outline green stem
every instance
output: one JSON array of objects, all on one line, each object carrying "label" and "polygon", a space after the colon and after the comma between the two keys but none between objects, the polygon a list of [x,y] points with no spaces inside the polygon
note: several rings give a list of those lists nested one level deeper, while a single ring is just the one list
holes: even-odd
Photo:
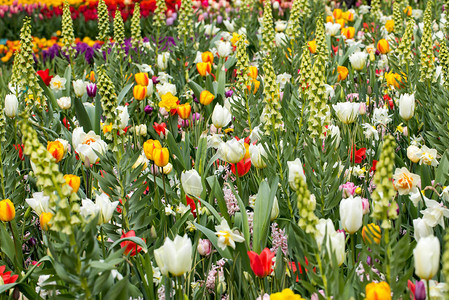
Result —
[{"label": "green stem", "polygon": [[389,229],[385,229],[385,240],[387,248],[386,259],[387,257],[386,272],[387,282],[390,283],[391,275],[390,259],[391,255],[391,247],[389,241]]},{"label": "green stem", "polygon": [[100,226],[100,232],[102,245],[103,259],[107,258],[106,257],[106,254],[104,240],[104,233],[103,226]]},{"label": "green stem", "polygon": [[354,234],[351,234],[350,236],[351,242],[351,246],[352,256],[351,254],[352,260],[352,264],[354,268],[355,266],[355,259],[356,255],[355,250],[354,241],[355,237]]},{"label": "green stem", "polygon": [[430,280],[426,280],[426,283],[427,287],[426,285],[427,299],[431,300],[429,299],[431,299],[430,296]]},{"label": "green stem", "polygon": [[2,159],[2,147],[0,143],[0,178],[2,190],[2,193],[3,199],[6,199],[6,195],[4,179],[4,175]]},{"label": "green stem", "polygon": [[329,296],[327,283],[327,279],[325,274],[323,272],[322,264],[321,259],[318,251],[316,254],[316,257],[320,273],[321,277],[322,277],[324,289],[325,291],[325,295],[328,300],[332,299]]}]

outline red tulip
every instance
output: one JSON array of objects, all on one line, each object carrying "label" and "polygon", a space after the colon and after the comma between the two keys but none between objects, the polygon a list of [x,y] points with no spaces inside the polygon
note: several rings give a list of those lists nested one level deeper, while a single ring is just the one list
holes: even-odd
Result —
[{"label": "red tulip", "polygon": [[371,169],[369,170],[373,172],[376,171],[377,162],[379,162],[377,160],[373,160]]},{"label": "red tulip", "polygon": [[[120,245],[122,248],[126,248],[124,254],[127,255],[130,253],[131,256],[134,256],[142,250],[142,247],[139,246],[135,243],[131,241],[127,240],[120,243]],[[136,237],[134,229],[126,233],[122,234],[121,238],[132,237]]]},{"label": "red tulip", "polygon": [[272,268],[273,262],[272,260],[276,253],[272,253],[268,248],[265,248],[261,253],[260,255],[253,251],[248,251],[248,255],[250,260],[250,264],[251,268],[255,274],[257,276],[261,278],[265,277],[271,273],[272,272]]},{"label": "red tulip", "polygon": [[1,277],[4,284],[8,284],[15,283],[18,278],[18,275],[12,275],[11,277],[11,271],[4,273],[6,266],[4,265],[2,266],[0,266],[0,277]]},{"label": "red tulip", "polygon": [[[350,160],[358,164],[362,162],[366,157],[366,148],[361,148],[357,150],[356,145],[353,145],[353,148],[351,149]],[[353,153],[353,152],[355,149],[355,157],[353,161]]]},{"label": "red tulip", "polygon": [[153,127],[158,134],[159,136],[164,135],[165,135],[167,125],[164,123],[159,124],[155,122],[154,123]]},{"label": "red tulip", "polygon": [[237,175],[237,172],[239,177],[242,177],[248,173],[251,167],[251,159],[249,158],[243,158],[242,160],[235,164],[231,164],[231,169],[234,175]]},{"label": "red tulip", "polygon": [[20,160],[24,161],[25,159],[23,153],[23,149],[24,145],[22,144],[14,144],[15,149],[19,152],[18,153]]},{"label": "red tulip", "polygon": [[53,77],[49,75],[49,69],[45,69],[47,70],[41,70],[37,71],[37,75],[39,75],[43,81],[46,86],[49,86],[50,82]]}]

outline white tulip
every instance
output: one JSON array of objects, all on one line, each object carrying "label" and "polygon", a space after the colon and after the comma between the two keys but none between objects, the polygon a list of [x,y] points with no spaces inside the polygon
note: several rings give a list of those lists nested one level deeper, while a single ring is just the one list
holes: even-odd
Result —
[{"label": "white tulip", "polygon": [[111,219],[114,211],[119,203],[118,201],[111,202],[109,196],[103,193],[101,195],[97,195],[96,199],[96,203],[89,199],[82,199],[82,205],[80,209],[80,214],[86,219],[92,216],[99,215],[98,221],[98,225],[108,223]]},{"label": "white tulip", "polygon": [[270,216],[270,221],[273,221],[278,217],[279,213],[279,206],[278,201],[276,196],[275,195]]},{"label": "white tulip", "polygon": [[164,52],[160,54],[159,54],[157,58],[157,64],[159,68],[159,69],[164,70],[168,68],[168,61],[170,58],[170,52]]},{"label": "white tulip", "polygon": [[423,219],[419,218],[413,220],[414,233],[414,237],[416,241],[419,241],[421,238],[434,235],[433,234],[433,228],[428,225]]},{"label": "white tulip", "polygon": [[358,115],[359,115],[360,103],[356,103],[347,101],[349,102],[341,102],[333,105],[333,107],[336,112],[337,116],[342,123],[348,124],[352,123],[356,120]]},{"label": "white tulip", "polygon": [[152,95],[154,90],[154,85],[152,80],[151,77],[147,86],[147,90],[146,95],[148,97]]},{"label": "white tulip", "polygon": [[70,108],[71,106],[71,98],[69,97],[62,97],[56,100],[58,105],[62,110],[66,110]]},{"label": "white tulip", "polygon": [[365,67],[368,54],[364,52],[359,52],[353,53],[349,58],[351,64],[354,69],[360,71]]},{"label": "white tulip", "polygon": [[27,203],[35,212],[38,216],[45,212],[52,212],[49,208],[49,197],[44,195],[43,192],[35,192],[37,193],[33,193],[33,198],[29,198],[25,199]]},{"label": "white tulip", "polygon": [[258,144],[258,145],[251,144],[249,147],[249,152],[251,160],[251,162],[256,168],[261,169],[266,167],[267,166],[264,160],[264,156],[266,159],[267,155],[267,154],[262,144]]},{"label": "white tulip", "polygon": [[146,136],[147,134],[147,125],[145,124],[140,124],[135,127],[136,135],[139,136]]},{"label": "white tulip", "polygon": [[408,95],[410,94],[404,94],[400,96],[399,103],[399,114],[404,121],[408,121],[409,120],[413,117],[415,108],[415,98],[414,94]]},{"label": "white tulip", "polygon": [[82,97],[86,92],[86,88],[87,82],[84,81],[80,79],[77,80],[72,82],[75,94],[78,97]]},{"label": "white tulip", "polygon": [[9,94],[5,96],[4,113],[7,117],[14,118],[16,115],[17,117],[18,107],[18,100],[16,96],[12,94]]},{"label": "white tulip", "polygon": [[117,109],[118,118],[120,123],[119,124],[119,129],[123,130],[124,129],[127,127],[129,120],[128,106],[118,106]]},{"label": "white tulip", "polygon": [[161,96],[167,94],[169,91],[172,95],[176,96],[177,92],[176,85],[172,84],[168,82],[164,82],[166,83],[156,85],[156,89],[160,97]]},{"label": "white tulip", "polygon": [[182,237],[177,234],[173,241],[167,237],[163,245],[159,248],[154,251],[156,262],[160,269],[161,273],[167,276],[170,272],[174,276],[180,276],[185,273],[190,271],[192,263],[192,243],[186,234]]},{"label": "white tulip", "polygon": [[329,22],[325,24],[326,35],[327,34],[331,36],[334,36],[340,33],[341,24]]},{"label": "white tulip", "polygon": [[217,41],[215,43],[217,50],[219,56],[224,58],[228,56],[232,53],[232,46],[230,42],[226,42],[221,40]]},{"label": "white tulip", "polygon": [[306,178],[303,169],[302,163],[300,159],[298,158],[297,158],[293,161],[288,161],[287,163],[289,171],[288,180],[290,187],[294,190],[298,189],[299,188],[296,184],[295,180],[297,176],[299,176],[303,178],[304,182],[306,182]]},{"label": "white tulip", "polygon": [[242,160],[246,152],[246,149],[243,143],[243,140],[237,141],[236,139],[232,139],[226,142],[221,143],[218,148],[218,151],[221,159],[229,163],[235,164],[236,163]]},{"label": "white tulip", "polygon": [[204,24],[204,29],[205,29],[204,33],[209,36],[213,36],[214,35],[220,31],[220,29],[212,24],[206,24],[205,26]]},{"label": "white tulip", "polygon": [[221,128],[227,126],[230,122],[232,118],[232,116],[228,109],[227,109],[219,104],[215,104],[214,110],[212,114],[212,122],[216,128]]},{"label": "white tulip", "polygon": [[223,20],[223,23],[228,31],[230,32],[234,32],[235,30],[235,23],[234,21],[230,22],[227,20]]},{"label": "white tulip", "polygon": [[285,31],[286,27],[287,29],[287,23],[288,25],[287,21],[280,20],[275,22],[275,29],[277,32],[281,32]]},{"label": "white tulip", "polygon": [[436,275],[437,271],[438,272],[440,260],[440,243],[438,238],[432,235],[433,236],[422,237],[418,242],[413,252],[414,256],[415,270],[415,274],[424,280],[429,280]]},{"label": "white tulip", "polygon": [[341,200],[340,205],[340,215],[342,226],[347,233],[353,234],[361,228],[363,221],[363,208],[362,201],[361,197],[353,197],[352,195],[349,197]]},{"label": "white tulip", "polygon": [[192,196],[200,197],[201,194],[203,190],[203,186],[202,184],[201,177],[195,169],[193,169],[188,171],[184,171],[181,175],[181,181],[182,187],[185,193]]},{"label": "white tulip", "polygon": [[412,145],[407,148],[407,156],[412,162],[417,163],[419,162],[422,155],[422,152],[420,148],[416,146]]},{"label": "white tulip", "polygon": [[[315,238],[318,246],[321,250],[324,241],[328,252],[331,254],[331,248],[335,255],[339,266],[344,262],[345,258],[345,236],[343,232],[336,232],[336,231],[332,222],[330,219],[320,219],[316,227],[317,231]],[[327,237],[325,241],[323,240]]]}]

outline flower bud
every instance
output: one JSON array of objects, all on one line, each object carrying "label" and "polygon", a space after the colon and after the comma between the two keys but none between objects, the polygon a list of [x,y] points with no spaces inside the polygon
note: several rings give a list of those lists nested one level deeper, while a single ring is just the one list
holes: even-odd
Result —
[{"label": "flower bud", "polygon": [[163,148],[158,140],[154,140],[150,139],[146,141],[143,146],[145,155],[146,155],[147,159],[153,160],[153,153],[154,149],[159,148]]},{"label": "flower bud", "polygon": [[189,103],[185,103],[185,104],[178,105],[176,109],[177,112],[179,117],[184,120],[188,119],[190,115],[191,111],[191,106]]},{"label": "flower bud", "polygon": [[51,226],[49,223],[53,216],[54,215],[50,212],[44,212],[40,215],[39,222],[40,220],[40,225],[41,229],[47,231],[50,227]]},{"label": "flower bud", "polygon": [[8,222],[14,219],[15,217],[15,209],[14,205],[11,201],[10,199],[3,199],[5,200],[0,201],[0,221],[7,222]]},{"label": "flower bud", "polygon": [[173,168],[173,165],[171,163],[167,163],[167,165],[163,167],[163,173],[166,175],[170,174]]},{"label": "flower bud", "polygon": [[167,165],[169,160],[169,152],[167,148],[155,148],[153,152],[153,159],[155,164],[159,167],[163,167]]},{"label": "flower bud", "polygon": [[211,64],[208,62],[200,62],[196,64],[197,70],[200,75],[204,77],[204,76],[211,73]]},{"label": "flower bud", "polygon": [[429,280],[436,275],[437,271],[438,272],[440,260],[440,243],[438,238],[432,235],[433,236],[422,237],[418,242],[413,252],[414,256],[415,270],[415,274],[424,280]]},{"label": "flower bud", "polygon": [[135,85],[133,89],[133,95],[136,100],[141,100],[145,99],[147,92],[147,87],[145,86],[139,85]]},{"label": "flower bud", "polygon": [[203,256],[207,256],[211,254],[212,250],[212,246],[211,242],[207,239],[202,239],[200,238],[198,242],[197,250],[199,254]]},{"label": "flower bud", "polygon": [[66,110],[70,108],[71,106],[71,101],[70,97],[62,97],[56,100],[58,105],[62,110]]},{"label": "flower bud", "polygon": [[408,121],[409,120],[413,117],[415,108],[415,99],[414,94],[411,95],[407,94],[403,94],[400,96],[399,103],[399,114],[404,121]]},{"label": "flower bud", "polygon": [[200,95],[200,103],[204,105],[208,105],[215,99],[214,95],[207,90],[203,90]]},{"label": "flower bud", "polygon": [[340,214],[341,222],[343,227],[348,233],[353,234],[361,228],[363,219],[363,212],[362,199],[359,197],[355,197],[351,196],[343,200],[340,203]]},{"label": "flower bud", "polygon": [[63,144],[59,141],[51,141],[47,143],[47,151],[55,158],[56,162],[57,163],[58,163],[63,159],[65,152],[65,150]]},{"label": "flower bud", "polygon": [[201,177],[195,169],[193,169],[188,171],[184,171],[181,175],[181,181],[182,187],[184,191],[187,195],[193,196],[200,197],[203,190],[203,186],[202,184]]},{"label": "flower bud", "polygon": [[149,82],[149,78],[147,73],[140,72],[135,74],[135,80],[138,86],[139,85],[144,86],[148,86]]},{"label": "flower bud", "polygon": [[5,101],[4,114],[8,117],[13,118],[17,115],[18,107],[18,100],[16,96],[12,94],[10,94],[5,97]]},{"label": "flower bud", "polygon": [[96,84],[94,83],[87,83],[86,88],[87,93],[88,97],[93,98],[96,96],[97,88]]},{"label": "flower bud", "polygon": [[72,188],[72,192],[75,193],[77,193],[79,189],[80,185],[80,181],[81,181],[79,176],[74,175],[70,174],[66,174],[65,176],[64,174],[64,178],[67,184]]},{"label": "flower bud", "polygon": [[214,108],[214,110],[212,114],[212,121],[213,125],[217,128],[220,128],[225,127],[231,122],[232,116],[229,110],[217,103]]},{"label": "flower bud", "polygon": [[422,150],[416,146],[412,145],[407,148],[407,156],[412,162],[417,163],[419,162],[422,154]]},{"label": "flower bud", "polygon": [[377,50],[382,54],[386,54],[390,51],[390,47],[388,41],[384,39],[382,39],[378,41],[377,46]]}]

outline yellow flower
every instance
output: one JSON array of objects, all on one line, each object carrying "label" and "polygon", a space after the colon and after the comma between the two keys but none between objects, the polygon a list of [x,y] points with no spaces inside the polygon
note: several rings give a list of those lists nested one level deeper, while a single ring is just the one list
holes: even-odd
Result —
[{"label": "yellow flower", "polygon": [[346,67],[342,66],[337,66],[338,77],[338,81],[341,81],[346,79],[348,75],[348,69]]},{"label": "yellow flower", "polygon": [[169,160],[169,152],[167,148],[155,148],[153,152],[153,159],[155,164],[160,167],[163,167],[167,165]]},{"label": "yellow flower", "polygon": [[234,32],[232,37],[231,40],[232,45],[235,47],[238,41],[240,40],[241,36],[237,33]]},{"label": "yellow flower", "polygon": [[64,156],[65,152],[63,144],[59,141],[51,141],[53,142],[48,142],[47,146],[47,150],[55,159],[57,163],[61,161]]},{"label": "yellow flower", "polygon": [[402,79],[401,75],[397,73],[393,73],[391,70],[390,72],[385,74],[385,78],[387,82],[387,85],[390,87],[400,88],[400,87],[402,83]]},{"label": "yellow flower", "polygon": [[163,108],[168,112],[173,109],[176,109],[178,105],[178,98],[175,96],[174,96],[169,92],[161,96],[161,100],[162,99],[159,103],[159,107]]},{"label": "yellow flower", "polygon": [[147,158],[148,159],[153,160],[153,153],[154,149],[159,148],[163,148],[158,140],[154,140],[150,139],[146,141],[143,146],[145,155]]},{"label": "yellow flower", "polygon": [[348,11],[342,13],[342,18],[346,20],[347,21],[353,21],[354,19],[354,14],[352,12]]},{"label": "yellow flower", "polygon": [[203,90],[200,95],[200,103],[204,105],[208,105],[215,99],[214,95],[207,90]]},{"label": "yellow flower", "polygon": [[253,66],[250,66],[249,69],[249,74],[248,72],[249,77],[250,77],[255,80],[256,78],[257,80],[258,72],[257,67]]},{"label": "yellow flower", "polygon": [[202,76],[206,76],[206,75],[211,73],[211,63],[207,62],[200,62],[196,64],[197,69],[198,73]]},{"label": "yellow flower", "polygon": [[15,209],[14,205],[11,201],[10,199],[5,199],[1,201],[0,202],[0,220],[4,222],[8,222],[14,219],[15,217]]},{"label": "yellow flower", "polygon": [[133,95],[136,100],[141,100],[145,99],[147,92],[147,86],[137,85],[133,87]]},{"label": "yellow flower", "polygon": [[363,225],[362,232],[362,237],[365,242],[370,243],[374,241],[374,242],[378,244],[380,243],[381,235],[381,230],[379,226],[373,223],[371,223],[364,226]]},{"label": "yellow flower", "polygon": [[208,51],[201,53],[202,61],[205,63],[211,63],[212,65],[214,58],[214,57],[212,53],[213,52]]},{"label": "yellow flower", "polygon": [[378,41],[377,46],[377,50],[382,54],[387,54],[390,50],[389,44],[387,40],[383,39],[382,39]]},{"label": "yellow flower", "polygon": [[407,16],[411,16],[412,14],[412,8],[411,6],[407,6],[404,10],[404,12]]},{"label": "yellow flower", "polygon": [[316,52],[317,47],[316,42],[316,40],[311,40],[313,41],[309,41],[308,44],[309,51],[313,54],[317,53]]},{"label": "yellow flower", "polygon": [[337,20],[342,18],[342,15],[343,13],[341,9],[334,9],[333,14],[334,18]]},{"label": "yellow flower", "polygon": [[39,221],[40,219],[40,226],[42,230],[48,230],[50,228],[51,224],[49,224],[50,220],[52,219],[53,215],[51,212],[43,212],[40,216]]},{"label": "yellow flower", "polygon": [[140,72],[135,74],[135,80],[138,85],[144,86],[148,86],[149,82],[149,78],[147,73]]},{"label": "yellow flower", "polygon": [[385,282],[376,283],[375,282],[368,284],[366,287],[366,296],[365,300],[376,300],[380,299],[385,300],[391,300],[391,290],[389,284]]},{"label": "yellow flower", "polygon": [[270,295],[270,300],[299,300],[304,299],[298,294],[294,294],[294,293],[291,289],[287,288],[282,291],[283,292],[274,293]]},{"label": "yellow flower", "polygon": [[394,29],[394,20],[387,20],[385,24],[386,31],[387,30],[390,34]]},{"label": "yellow flower", "polygon": [[111,132],[112,130],[112,123],[108,124],[110,125],[104,125],[102,129],[103,129],[103,133],[106,134],[107,132]]},{"label": "yellow flower", "polygon": [[344,36],[348,39],[352,39],[354,37],[355,33],[355,28],[353,27],[345,27],[347,28],[342,28],[341,33]]},{"label": "yellow flower", "polygon": [[184,120],[189,118],[191,111],[191,105],[188,103],[184,103],[186,104],[179,105],[176,109],[179,117]]},{"label": "yellow flower", "polygon": [[75,193],[77,193],[79,189],[80,185],[80,177],[75,175],[70,174],[66,174],[65,176],[64,174],[64,178],[67,184],[72,188],[72,192]]}]

